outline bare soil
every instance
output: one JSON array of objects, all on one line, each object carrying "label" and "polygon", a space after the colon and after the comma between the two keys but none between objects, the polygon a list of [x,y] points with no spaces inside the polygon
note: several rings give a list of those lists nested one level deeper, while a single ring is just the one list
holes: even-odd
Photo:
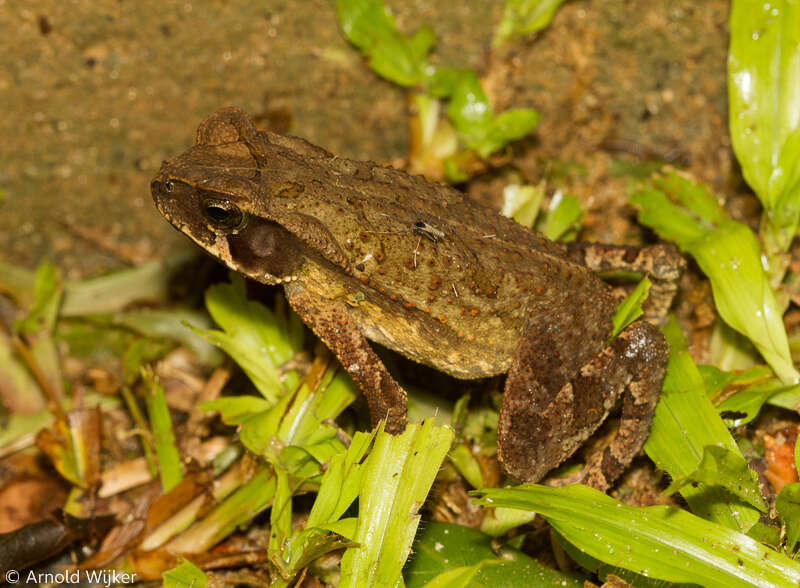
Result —
[{"label": "bare soil", "polygon": [[[0,260],[32,266],[51,260],[73,278],[161,256],[187,243],[161,219],[150,202],[148,184],[163,159],[191,144],[198,121],[221,105],[238,105],[259,116],[264,124],[302,136],[340,155],[387,162],[406,157],[408,112],[403,90],[377,78],[338,32],[332,0],[193,1],[43,0],[23,2],[0,1],[0,24],[4,33],[0,55],[0,87],[4,106],[0,126]],[[734,191],[726,117],[727,1],[579,0],[566,3],[546,31],[492,52],[490,41],[502,10],[501,0],[446,2],[389,0],[401,29],[409,33],[427,22],[437,33],[436,61],[476,69],[483,78],[497,109],[532,106],[541,112],[543,120],[532,136],[515,147],[513,165],[529,181],[547,177],[551,188],[561,187],[579,196],[589,210],[585,237],[607,240],[630,240],[632,211],[625,203],[631,178],[615,176],[618,160],[633,162],[658,157],[683,163],[721,193]],[[496,203],[499,183],[489,176],[468,188],[476,197]]]}]

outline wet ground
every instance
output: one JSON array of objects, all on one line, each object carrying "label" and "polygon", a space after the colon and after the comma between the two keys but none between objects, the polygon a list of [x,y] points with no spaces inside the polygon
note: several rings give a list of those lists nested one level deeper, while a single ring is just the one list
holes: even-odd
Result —
[{"label": "wet ground", "polygon": [[[264,126],[287,129],[340,155],[386,162],[402,160],[407,154],[407,111],[404,91],[375,77],[338,31],[332,0],[190,1],[45,0],[26,2],[0,1],[0,24],[4,33],[0,55],[0,88],[4,106],[0,126],[0,260],[33,266],[45,260],[54,262],[73,278],[164,255],[186,243],[153,209],[147,185],[163,158],[184,150],[201,118],[222,105],[238,105],[259,116]],[[468,0],[457,2],[388,1],[405,33],[429,23],[437,32],[436,60],[449,65],[476,68],[497,108],[532,107],[540,111],[543,120],[532,136],[515,147],[513,165],[530,182],[547,176],[551,190],[559,186],[578,195],[588,209],[586,236],[606,240],[631,240],[632,211],[625,203],[631,179],[620,175],[620,166],[658,157],[684,164],[724,195],[736,185],[727,133],[725,81],[728,1],[576,0],[564,5],[547,31],[492,52],[490,41],[502,9],[502,1]],[[494,177],[474,182],[469,191],[483,200],[496,201],[499,181]]]}]

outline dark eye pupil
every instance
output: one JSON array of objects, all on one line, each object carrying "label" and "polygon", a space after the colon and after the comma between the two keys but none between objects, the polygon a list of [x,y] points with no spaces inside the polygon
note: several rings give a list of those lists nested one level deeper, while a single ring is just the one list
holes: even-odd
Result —
[{"label": "dark eye pupil", "polygon": [[170,180],[169,180],[164,183],[164,187],[165,191],[169,193],[173,192],[174,188],[174,182]]},{"label": "dark eye pupil", "polygon": [[236,230],[244,224],[245,217],[241,210],[234,204],[227,200],[217,199],[207,199],[201,204],[203,214],[215,230],[222,231]]},{"label": "dark eye pupil", "polygon": [[221,207],[213,205],[206,206],[206,213],[210,219],[215,222],[223,222],[227,220],[232,217],[231,211]]}]

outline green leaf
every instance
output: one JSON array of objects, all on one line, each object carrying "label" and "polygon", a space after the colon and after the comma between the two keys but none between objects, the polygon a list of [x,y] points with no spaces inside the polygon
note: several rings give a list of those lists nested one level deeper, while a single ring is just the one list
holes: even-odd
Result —
[{"label": "green leaf", "polygon": [[475,147],[468,145],[476,150],[481,156],[485,157],[500,149],[510,142],[520,139],[525,136],[538,125],[540,118],[539,113],[533,109],[523,108],[506,110],[498,115],[487,128],[484,137]]},{"label": "green leaf", "polygon": [[613,339],[626,327],[640,317],[643,313],[642,306],[647,298],[651,284],[649,279],[645,276],[618,306],[612,318],[613,329],[609,340]]},{"label": "green leaf", "polygon": [[322,437],[332,436],[336,433],[326,421],[332,421],[358,397],[359,393],[354,383],[346,372],[338,367],[338,363],[330,363],[316,389],[312,389],[305,382],[298,391],[284,417],[278,432],[279,437],[288,445],[304,446]]},{"label": "green leaf", "polygon": [[694,181],[686,176],[673,172],[660,176],[656,176],[653,180],[654,185],[663,192],[672,196],[688,211],[698,219],[704,227],[708,229],[729,219],[727,212],[716,197],[710,193],[705,185]]},{"label": "green leaf", "polygon": [[504,187],[503,192],[503,205],[501,213],[505,216],[510,217],[519,223],[529,228],[533,226],[540,211],[541,206],[541,202],[545,193],[546,183],[543,181],[535,186],[531,185],[510,184]]},{"label": "green leaf", "polygon": [[496,47],[509,40],[539,31],[548,26],[558,8],[565,0],[506,0],[503,13],[502,19],[496,30],[492,45]]},{"label": "green leaf", "polygon": [[[745,387],[726,398],[717,407],[728,427],[737,427],[751,422],[758,414],[764,403],[768,402],[772,403],[776,396],[781,395],[785,398],[792,394],[797,399],[797,394],[800,390],[800,386],[784,386],[776,377],[772,377],[767,380]],[[792,409],[800,403],[796,400],[790,404]]]},{"label": "green leaf", "polygon": [[780,553],[766,547],[747,536],[716,524],[708,522],[685,511],[670,506],[632,507],[621,503],[587,486],[576,485],[559,488],[540,486],[486,489],[479,491],[483,496],[476,503],[486,506],[501,506],[535,511],[545,517],[556,530],[577,547],[596,559],[657,579],[711,586],[792,586],[800,583],[800,565]]},{"label": "green leaf", "polygon": [[[291,468],[302,468],[310,457],[322,464],[343,448],[342,442],[336,439],[336,428],[326,422],[336,418],[358,395],[355,385],[346,373],[335,364],[329,366],[313,391],[309,386],[308,381],[317,381],[315,377],[304,380],[298,388],[281,396],[275,404],[261,398],[250,396],[220,398],[202,406],[207,410],[220,410],[225,423],[241,425],[239,436],[241,443],[254,454],[263,455],[267,452],[274,452],[273,437],[281,441],[277,447],[286,452],[294,448],[294,455],[300,462],[290,464],[289,454],[282,456],[281,461],[297,475],[301,473]],[[319,465],[313,465],[315,471]]]},{"label": "green leaf", "polygon": [[430,65],[428,69],[425,89],[426,93],[438,98],[448,98],[454,94],[462,78],[471,74],[471,70],[465,69],[459,69],[441,66]]},{"label": "green leaf", "polygon": [[241,526],[249,524],[253,518],[272,504],[276,487],[276,479],[272,468],[266,467],[255,473],[244,485],[238,488],[189,529],[170,541],[170,549],[177,553],[200,553],[210,549]]},{"label": "green leaf", "polygon": [[547,567],[518,550],[505,545],[501,547],[498,554],[492,547],[492,538],[474,529],[450,523],[427,521],[414,543],[414,557],[410,559],[403,572],[407,588],[421,588],[436,578],[453,570],[479,565],[485,562],[498,562],[487,567],[483,566],[478,570],[469,586],[477,588],[492,588],[502,586],[571,586],[582,587],[587,577],[581,574],[560,572]]},{"label": "green leaf", "polygon": [[385,35],[387,30],[394,30],[394,20],[388,8],[378,0],[337,0],[336,5],[337,17],[341,28],[347,39],[358,48],[365,49],[370,47],[374,42],[375,36],[381,34]]},{"label": "green leaf", "polygon": [[565,241],[574,240],[580,227],[580,221],[583,214],[579,201],[575,196],[569,194],[565,195],[558,189],[553,196],[545,220],[544,226],[542,231],[547,238],[556,241]]},{"label": "green leaf", "polygon": [[363,586],[394,586],[401,577],[401,569],[410,552],[411,546],[420,518],[418,511],[424,502],[433,481],[453,439],[453,430],[447,427],[434,427],[430,418],[420,424],[409,424],[402,434],[394,436],[384,433],[381,426],[377,432],[373,448],[366,461],[359,498],[359,513],[357,530],[353,539],[359,546],[348,549],[342,558],[340,587]]},{"label": "green leaf", "polygon": [[423,27],[409,39],[399,35],[389,40],[376,44],[369,55],[371,68],[380,76],[399,85],[407,87],[420,85],[424,82],[427,59],[427,55],[436,40],[433,30],[428,27]]},{"label": "green leaf", "polygon": [[800,407],[800,386],[796,385],[779,389],[775,394],[770,395],[767,401],[770,405],[778,406],[792,410],[796,410],[799,405]]},{"label": "green leaf", "polygon": [[[694,241],[702,238],[716,225],[730,220],[725,210],[703,184],[695,182],[681,174],[673,172],[651,178],[650,184],[642,185],[631,197],[631,202],[639,208],[639,221],[655,229],[663,237],[674,242],[682,249],[688,249]],[[680,206],[673,203],[671,199],[677,202]]]},{"label": "green leaf", "polygon": [[776,508],[784,521],[786,529],[786,546],[789,553],[793,552],[800,538],[800,483],[792,483],[784,486],[781,490],[776,499]]},{"label": "green leaf", "polygon": [[286,327],[288,322],[261,304],[247,299],[243,278],[231,273],[231,283],[214,285],[206,291],[206,306],[213,319],[223,328],[224,332],[214,330],[200,331],[202,336],[225,351],[239,364],[262,395],[271,403],[275,403],[287,388],[292,390],[298,378],[293,371],[286,375],[286,388],[282,383],[277,369],[293,357],[298,341]]},{"label": "green leaf", "polygon": [[[759,363],[761,359],[758,352],[751,342],[746,337],[729,326],[718,316],[714,321],[709,345],[710,361],[721,369],[731,371],[739,371],[748,369]],[[770,368],[770,373],[774,374]]]},{"label": "green leaf", "polygon": [[66,347],[65,356],[89,359],[101,363],[109,358],[120,358],[136,338],[128,329],[111,327],[109,317],[99,316],[91,316],[84,320],[66,319],[60,320],[55,335],[56,339]]},{"label": "green leaf", "polygon": [[[301,532],[292,538],[294,547],[289,552],[289,560],[285,561],[281,559],[277,560],[285,580],[290,580],[305,567],[324,555],[330,552],[353,546],[352,542],[346,539],[346,531],[347,523],[343,521],[338,521],[322,527],[307,527]],[[356,519],[347,519],[354,523]]]},{"label": "green leaf", "polygon": [[[2,414],[4,419],[12,419],[12,423],[4,421],[0,431],[0,447],[18,438],[10,435],[9,429],[12,425],[13,419],[21,417],[32,416],[41,411],[45,414],[49,414],[51,419],[53,415],[48,408],[46,399],[32,375],[19,358],[12,346],[11,342],[7,337],[0,335],[0,374],[2,374],[3,380],[0,390],[2,390],[3,404]],[[6,412],[10,413],[10,417]]]},{"label": "green leaf", "polygon": [[229,425],[236,425],[245,423],[255,415],[266,412],[273,404],[261,397],[247,395],[245,396],[237,396],[223,397],[210,401],[205,402],[200,405],[201,410],[208,412],[219,412],[223,422]]},{"label": "green leaf", "polygon": [[451,184],[457,184],[467,182],[471,177],[469,173],[461,169],[458,157],[449,157],[443,161],[443,165],[447,182]]},{"label": "green leaf", "polygon": [[611,159],[608,168],[609,173],[614,177],[629,178],[637,180],[645,180],[662,169],[666,165],[664,161],[657,159],[638,160],[634,161],[619,159]]},{"label": "green leaf", "polygon": [[409,169],[418,171],[431,178],[440,176],[443,166],[443,162],[457,155],[458,149],[458,136],[452,125],[445,119],[440,117],[442,101],[422,92],[416,92],[411,96],[410,101],[413,106],[412,110],[416,111],[409,122],[410,129],[409,152]]},{"label": "green leaf", "polygon": [[346,538],[351,538],[355,536],[358,520],[356,517],[348,517],[332,523],[328,523],[322,526],[327,530],[340,535]]},{"label": "green leaf", "polygon": [[637,588],[664,588],[668,587],[681,588],[697,588],[697,584],[689,584],[666,582],[643,575],[620,567],[607,564],[591,556],[571,543],[557,531],[552,533],[557,543],[576,564],[606,582],[610,581],[609,575],[612,574],[624,580]]},{"label": "green leaf", "polygon": [[709,395],[712,399],[730,387],[736,387],[744,389],[753,385],[762,383],[768,380],[775,380],[773,373],[767,366],[762,365],[754,366],[746,370],[737,372],[733,371],[725,371],[713,365],[698,365],[697,367],[702,376],[706,388]]},{"label": "green leaf", "polygon": [[492,537],[499,537],[515,527],[532,522],[535,519],[536,513],[514,509],[510,509],[498,507],[489,510],[481,522],[480,530],[488,535]]},{"label": "green leaf", "polygon": [[680,488],[688,484],[701,482],[709,485],[722,487],[734,495],[763,512],[767,512],[768,506],[761,493],[756,472],[749,468],[746,460],[740,455],[724,447],[706,446],[703,452],[703,456],[696,470],[685,476],[675,478],[664,493],[670,495]]},{"label": "green leaf", "polygon": [[491,123],[493,116],[493,111],[488,99],[479,82],[476,74],[472,71],[466,71],[464,75],[460,77],[451,97],[448,107],[448,116],[454,124],[459,132],[466,133],[472,128],[476,129],[483,129]]},{"label": "green leaf", "polygon": [[719,225],[717,229],[708,233],[701,239],[691,245],[690,251],[703,272],[709,277],[717,309],[720,315],[727,324],[748,337],[782,381],[786,384],[797,383],[800,376],[794,366],[791,358],[781,310],[770,287],[767,275],[761,263],[761,250],[752,232],[747,226],[731,220]]},{"label": "green leaf", "polygon": [[176,271],[198,255],[194,250],[176,254],[162,260],[150,262],[138,267],[116,271],[97,277],[69,283],[65,287],[64,300],[61,310],[61,316],[68,317],[118,312],[135,303],[164,301],[168,299]]},{"label": "green leaf", "polygon": [[[792,362],[780,307],[770,286],[762,260],[760,247],[751,230],[744,224],[731,220],[704,187],[673,173],[657,181],[657,188],[646,188],[633,195],[631,200],[640,207],[639,220],[654,229],[664,238],[674,240],[679,247],[693,256],[705,275],[709,278],[718,312],[727,324],[747,337],[756,347],[784,384],[797,383],[800,377]],[[667,193],[687,208],[680,208],[670,202]]]},{"label": "green leaf", "polygon": [[458,443],[452,447],[448,455],[448,458],[456,469],[474,489],[484,486],[480,465],[468,447],[466,443]]},{"label": "green leaf", "polygon": [[[703,379],[689,354],[682,332],[673,316],[663,331],[670,345],[669,360],[660,398],[657,405],[649,437],[643,448],[659,469],[665,470],[674,478],[691,475],[701,461],[705,446],[716,446],[725,448],[735,453],[739,453],[737,445],[706,394]],[[695,514],[735,529],[745,532],[758,520],[759,514],[756,509],[734,498],[726,491],[700,483],[696,488],[690,484],[679,490]]]},{"label": "green leaf", "polygon": [[642,186],[636,192],[632,194],[630,200],[638,209],[638,218],[639,222],[653,229],[664,239],[685,246],[701,238],[705,233],[707,228],[700,224],[695,216],[688,211],[677,207],[672,203],[664,192],[651,186]]},{"label": "green leaf", "polygon": [[[52,412],[48,409],[44,409],[34,413],[24,414],[16,412],[4,417],[4,421],[3,426],[0,430],[0,449],[4,449],[27,435],[34,436],[38,431],[53,426],[54,416]],[[0,359],[0,369],[4,368]]]},{"label": "green leaf", "polygon": [[15,322],[15,329],[22,334],[30,334],[40,332],[48,332],[53,330],[58,314],[63,292],[62,288],[60,271],[53,264],[45,263],[39,266],[36,272],[33,293],[33,306],[27,315],[22,319]]},{"label": "green leaf", "polygon": [[213,326],[209,316],[205,312],[176,308],[168,309],[139,309],[117,313],[111,317],[111,324],[115,326],[122,326],[151,339],[166,339],[184,346],[204,362],[210,365],[219,365],[223,359],[223,354],[195,331],[185,327],[186,323],[191,323],[195,328],[206,329]]},{"label": "green leaf", "polygon": [[29,311],[34,302],[34,290],[36,278],[35,272],[26,268],[18,267],[14,265],[0,262],[0,292],[7,294],[13,299],[18,306],[24,310]]},{"label": "green leaf", "polygon": [[53,333],[59,313],[63,292],[61,275],[58,269],[50,263],[44,263],[37,268],[33,284],[32,305],[26,316],[14,322],[14,330],[27,337],[26,345],[31,354],[40,374],[48,384],[47,397],[61,405],[64,394],[59,354],[53,337]]},{"label": "green leaf", "polygon": [[800,92],[800,7],[794,0],[776,0],[768,2],[749,0],[734,0],[730,17],[730,47],[728,65],[729,124],[733,146],[745,178],[762,202],[769,216],[769,221],[780,235],[781,249],[786,250],[796,231],[800,206]]},{"label": "green leaf", "polygon": [[447,108],[448,117],[469,148],[485,157],[509,143],[524,136],[532,130],[539,122],[539,113],[530,109],[515,109],[504,112],[495,118],[489,101],[474,72],[468,70],[459,80]]},{"label": "green leaf", "polygon": [[[270,560],[281,563],[285,560],[284,553],[284,547],[291,533],[292,515],[292,491],[289,484],[289,472],[275,460],[270,460],[276,477],[276,488],[270,515],[270,524],[268,550]],[[288,580],[294,575],[290,573]]]},{"label": "green leaf", "polygon": [[[289,580],[312,561],[328,552],[350,546],[349,542],[343,541],[338,535],[349,537],[355,536],[356,519],[349,519],[345,522],[339,520],[358,495],[360,490],[363,471],[363,458],[372,441],[374,435],[357,432],[346,452],[342,449],[330,459],[329,465],[321,480],[320,487],[304,529],[288,538],[284,548],[273,547],[274,552],[280,555],[271,559],[279,565],[283,577]],[[278,537],[282,540],[289,535],[286,526],[292,519],[283,518],[283,534],[275,538],[271,537],[270,542],[279,545]],[[276,509],[281,502],[276,494],[272,517],[276,516]],[[282,517],[286,517],[291,507],[290,501]],[[280,491],[281,483],[279,475],[278,487]],[[331,536],[330,531],[339,534]]]},{"label": "green leaf", "polygon": [[780,533],[780,529],[775,526],[757,522],[747,533],[748,536],[764,544],[776,549],[780,547],[782,543]]},{"label": "green leaf", "polygon": [[124,375],[124,381],[127,386],[131,386],[139,377],[144,364],[152,362],[162,357],[174,346],[162,340],[155,340],[140,338],[133,342],[125,352],[122,358],[122,363]]},{"label": "green leaf", "polygon": [[800,443],[799,445],[796,441],[795,443],[794,452],[794,456],[795,470],[800,472]]},{"label": "green leaf", "polygon": [[264,455],[275,449],[272,443],[273,437],[277,437],[280,425],[294,396],[294,392],[285,394],[267,410],[255,413],[248,417],[242,417],[242,423],[239,433],[239,439],[248,450],[257,455]]},{"label": "green leaf", "polygon": [[156,453],[163,492],[167,492],[180,482],[183,476],[180,457],[172,430],[172,422],[164,394],[164,390],[150,373],[145,371],[144,380],[146,387],[145,398],[152,434],[152,438]]},{"label": "green leaf", "polygon": [[[449,98],[448,116],[466,145],[481,156],[486,157],[509,143],[526,135],[538,124],[540,114],[530,109],[515,109],[504,112],[495,118],[492,109],[475,73],[470,70],[430,66],[428,62],[428,55],[435,41],[435,35],[430,27],[423,27],[409,38],[397,32],[392,14],[380,0],[337,0],[336,5],[340,26],[347,39],[367,57],[373,70],[384,78],[405,87],[421,86],[434,97]],[[450,179],[466,177],[454,156],[440,162]]]},{"label": "green leaf", "polygon": [[311,527],[329,524],[338,520],[350,506],[358,495],[360,490],[364,467],[362,461],[375,435],[356,431],[352,439],[347,451],[336,455],[330,462],[322,478],[318,493],[307,520],[307,526]]},{"label": "green leaf", "polygon": [[168,571],[163,573],[163,588],[204,588],[208,582],[208,578],[202,570],[183,557],[181,563],[176,567]]},{"label": "green leaf", "polygon": [[454,568],[441,573],[424,585],[424,588],[464,588],[475,585],[473,580],[477,573],[486,566],[498,565],[503,562],[498,559],[487,559],[470,566],[466,566]]},{"label": "green leaf", "polygon": [[247,299],[244,281],[240,275],[231,272],[231,284],[215,284],[207,290],[205,297],[207,309],[216,323],[229,335],[237,340],[253,348],[260,346],[259,350],[271,364],[278,366],[292,358],[294,354],[293,346],[298,342],[292,340],[287,332],[287,323],[262,304]]},{"label": "green leaf", "polygon": [[347,39],[367,57],[373,70],[381,76],[399,85],[408,87],[422,84],[426,78],[427,56],[435,42],[434,32],[428,27],[423,27],[410,37],[406,37],[397,31],[391,12],[380,0],[337,0],[336,7],[339,24]]}]

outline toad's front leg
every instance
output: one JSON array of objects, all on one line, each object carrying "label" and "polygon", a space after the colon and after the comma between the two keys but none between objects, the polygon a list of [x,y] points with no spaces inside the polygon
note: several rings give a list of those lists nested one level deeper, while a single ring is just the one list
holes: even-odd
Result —
[{"label": "toad's front leg", "polygon": [[302,319],[333,353],[364,393],[366,397],[373,427],[382,419],[386,419],[385,431],[392,433],[402,432],[407,422],[406,411],[407,397],[405,392],[389,373],[385,366],[375,353],[352,317],[348,308],[343,302],[318,297],[310,298],[299,284],[291,283],[285,289],[289,303]]},{"label": "toad's front leg", "polygon": [[506,472],[514,478],[526,482],[536,482],[572,454],[604,421],[622,393],[622,413],[618,429],[607,446],[589,457],[584,467],[572,475],[556,480],[556,484],[583,483],[605,491],[639,451],[646,440],[664,374],[668,351],[665,339],[654,325],[638,320],[626,328],[607,347],[601,348],[589,362],[578,367],[569,379],[544,375],[541,368],[551,362],[561,364],[569,358],[558,357],[558,342],[551,338],[548,326],[538,322],[530,326],[519,345],[507,380],[498,429],[499,456]]}]

